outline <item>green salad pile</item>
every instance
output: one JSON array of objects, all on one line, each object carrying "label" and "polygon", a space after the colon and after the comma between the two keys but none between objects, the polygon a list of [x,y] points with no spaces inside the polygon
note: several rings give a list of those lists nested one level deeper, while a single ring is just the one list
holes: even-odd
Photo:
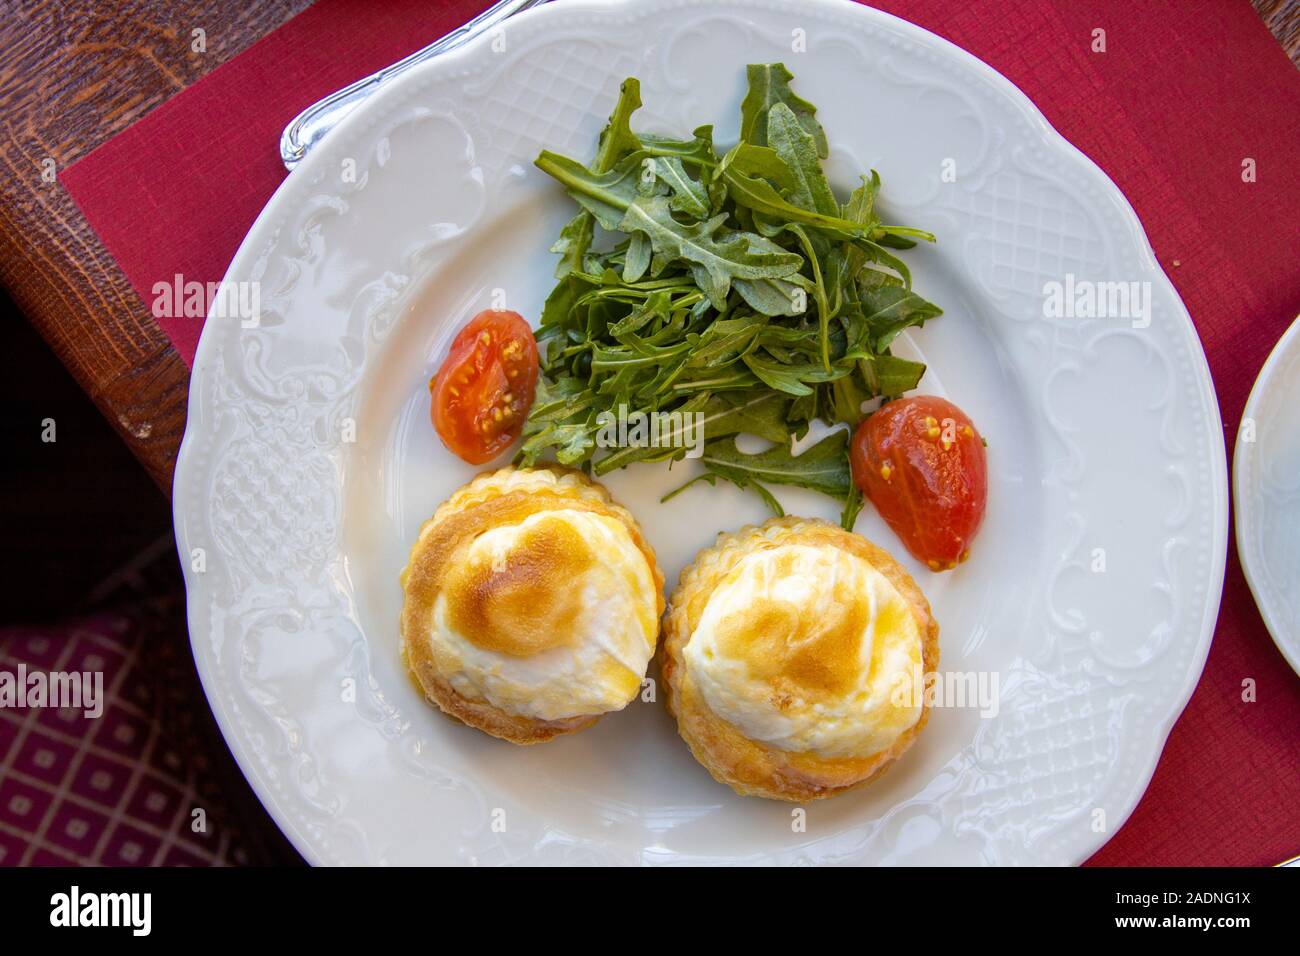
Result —
[{"label": "green salad pile", "polygon": [[[581,208],[556,242],[558,283],[546,301],[537,336],[542,372],[518,461],[526,466],[548,458],[601,475],[634,462],[681,459],[686,449],[666,442],[610,449],[597,443],[602,413],[679,412],[704,425],[703,481],[721,478],[759,492],[778,515],[782,510],[766,486],[780,484],[810,488],[842,500],[844,527],[851,528],[863,501],[850,476],[847,430],[840,428],[795,456],[791,441],[805,436],[814,419],[856,427],[870,398],[895,397],[917,386],[925,366],[890,354],[897,334],[942,312],[912,291],[909,269],[896,252],[935,238],[924,230],[881,223],[875,208],[881,181],[873,170],[841,204],[821,168],[829,149],[814,106],[792,92],[790,71],[778,64],[750,65],[738,144],[719,157],[709,125],[683,140],[633,132],[630,119],[641,104],[637,79],[627,79],[590,165],[544,150],[535,164],[561,184]],[[745,454],[735,444],[737,434],[752,434],[773,443],[765,452]]]}]

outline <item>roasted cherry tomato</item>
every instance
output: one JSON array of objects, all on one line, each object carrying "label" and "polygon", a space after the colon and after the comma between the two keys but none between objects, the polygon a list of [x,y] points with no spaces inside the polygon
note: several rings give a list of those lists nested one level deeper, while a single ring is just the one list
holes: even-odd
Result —
[{"label": "roasted cherry tomato", "polygon": [[987,495],[987,468],[984,444],[969,417],[949,401],[935,396],[919,396],[889,402],[860,424],[852,439],[851,462],[855,482],[910,551],[934,571],[950,570],[969,556],[971,543],[984,519]]},{"label": "roasted cherry tomato", "polygon": [[534,399],[539,363],[536,341],[528,324],[517,312],[489,309],[478,314],[454,339],[448,356],[437,375],[429,382],[432,399],[431,417],[438,434],[449,449],[469,464],[482,464],[498,456],[518,438]]}]

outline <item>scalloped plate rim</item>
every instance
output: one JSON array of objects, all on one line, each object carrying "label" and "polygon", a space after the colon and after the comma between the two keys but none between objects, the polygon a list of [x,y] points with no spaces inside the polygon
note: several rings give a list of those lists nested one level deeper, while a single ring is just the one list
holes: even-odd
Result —
[{"label": "scalloped plate rim", "polygon": [[[1252,545],[1256,529],[1248,519],[1253,509],[1259,509],[1258,503],[1250,504],[1244,496],[1251,491],[1243,474],[1248,466],[1254,462],[1257,443],[1243,443],[1238,439],[1233,458],[1232,492],[1235,523],[1235,542],[1244,576],[1263,621],[1279,652],[1296,673],[1300,676],[1300,635],[1289,632],[1278,609],[1263,584],[1265,570],[1262,557]],[[1242,413],[1242,421],[1256,417],[1258,409],[1270,390],[1277,384],[1277,377],[1285,360],[1300,348],[1300,317],[1296,317],[1270,351],[1253,385]],[[1242,451],[1243,444],[1250,444],[1250,449]]]},{"label": "scalloped plate rim", "polygon": [[[1206,391],[1207,409],[1219,434],[1222,430],[1221,414],[1207,358],[1189,311],[1159,261],[1132,204],[1104,170],[1052,126],[1030,97],[1008,78],[974,54],[912,22],[852,0],[800,0],[808,5],[848,11],[863,17],[885,20],[924,45],[929,45],[971,63],[991,80],[1039,130],[1045,148],[1066,151],[1084,162],[1105,190],[1120,201],[1124,218],[1141,251],[1149,255],[1157,280],[1164,284],[1192,336],[1193,374]],[[1123,798],[1124,809],[1112,834],[1129,818],[1150,783],[1171,730],[1193,694],[1205,666],[1218,617],[1227,557],[1229,511],[1228,457],[1223,442],[1210,441],[1214,548],[1208,580],[1212,583],[1186,683],[1146,750],[1147,771]],[[200,624],[192,603],[186,602],[192,649],[204,691],[226,742],[260,801],[304,858],[315,865],[324,861],[313,843],[280,808],[267,783],[262,778],[215,687],[210,665],[193,635]],[[337,141],[374,109],[426,74],[450,69],[478,55],[492,40],[487,33],[416,68],[385,85],[341,122],[331,134]],[[190,425],[200,414],[200,391],[191,387],[187,405],[188,418],[173,477],[173,518],[188,597],[201,588],[200,581],[190,568],[185,534],[184,496],[175,493],[190,476],[198,440]],[[280,185],[251,225],[224,277],[228,280],[247,259],[255,255],[254,242],[275,214],[294,175],[303,180],[325,152],[314,149]],[[512,17],[517,22],[568,13],[615,10],[632,4],[635,0],[565,0],[536,7]],[[191,381],[215,358],[205,322],[191,370]],[[1080,864],[1107,843],[1108,837],[1079,852],[1069,863]],[[723,0],[729,6],[737,6],[736,0]]]}]

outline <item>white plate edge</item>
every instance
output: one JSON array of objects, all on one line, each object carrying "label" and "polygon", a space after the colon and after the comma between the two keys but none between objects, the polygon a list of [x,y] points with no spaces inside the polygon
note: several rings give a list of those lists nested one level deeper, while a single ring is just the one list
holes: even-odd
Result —
[{"label": "white plate edge", "polygon": [[[1199,683],[1217,624],[1226,567],[1229,517],[1228,464],[1219,405],[1207,359],[1197,328],[1171,279],[1160,264],[1138,216],[1126,196],[1102,168],[1055,129],[1024,91],[985,61],[952,42],[912,22],[852,0],[800,0],[814,5],[856,11],[855,15],[880,18],[894,24],[923,44],[937,44],[985,71],[993,85],[1002,85],[1013,103],[1039,127],[1045,147],[1065,150],[1084,162],[1083,168],[1093,173],[1102,189],[1121,199],[1121,211],[1141,251],[1146,251],[1157,280],[1162,280],[1176,302],[1196,347],[1189,349],[1197,370],[1211,385],[1207,410],[1221,439],[1210,442],[1212,480],[1214,484],[1214,553],[1209,576],[1215,594],[1202,621],[1200,637],[1191,654],[1191,674],[1177,704],[1149,752],[1149,770],[1127,796],[1112,835],[1128,820],[1152,780],[1168,737]],[[204,691],[228,747],[260,801],[301,855],[315,866],[322,862],[306,838],[282,811],[234,731],[231,718],[209,689],[210,673],[195,643],[189,597],[201,584],[190,567],[188,541],[183,539],[184,518],[175,490],[189,474],[194,441],[188,425],[200,406],[196,390],[190,389],[187,405],[187,423],[173,475],[173,518],[177,547],[185,579],[191,646]],[[344,129],[361,122],[367,110],[374,109],[426,72],[452,68],[493,41],[487,33],[416,68],[386,84],[338,125]],[[256,235],[294,174],[301,178],[320,161],[321,151],[311,152],[279,186],[249,228],[222,280],[228,280],[245,257],[256,255],[249,238]],[[558,4],[545,4],[517,15],[518,22],[553,15],[545,11],[600,10],[631,4],[635,0],[563,0]],[[210,341],[205,320],[191,370],[191,379],[212,356],[205,356],[205,341]],[[1071,862],[1077,865],[1099,851],[1106,841]]]},{"label": "white plate edge", "polygon": [[[1233,510],[1235,525],[1234,537],[1240,565],[1255,604],[1272,639],[1279,652],[1296,673],[1300,676],[1300,650],[1290,649],[1278,635],[1283,629],[1275,617],[1275,609],[1256,578],[1263,571],[1255,566],[1249,537],[1252,533],[1243,517],[1253,505],[1243,499],[1243,472],[1255,452],[1254,443],[1241,443],[1239,422],[1238,436],[1234,440],[1232,484]],[[1270,351],[1257,376],[1242,412],[1241,422],[1253,418],[1280,365],[1290,350],[1300,346],[1300,315],[1288,327]],[[1252,446],[1243,451],[1243,444]]]}]

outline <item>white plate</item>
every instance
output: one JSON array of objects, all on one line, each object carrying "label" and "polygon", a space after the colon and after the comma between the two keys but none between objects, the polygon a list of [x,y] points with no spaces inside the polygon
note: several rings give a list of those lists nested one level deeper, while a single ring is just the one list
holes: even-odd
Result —
[{"label": "white plate", "polygon": [[[982,62],[921,29],[852,2],[575,0],[519,16],[501,37],[483,39],[407,75],[346,120],[285,182],[244,241],[227,279],[261,282],[262,327],[210,318],[193,369],[189,426],[175,476],[175,522],[188,577],[190,632],[200,675],[230,746],[267,807],[312,862],[676,862],[1079,863],[1116,831],[1144,791],[1165,739],[1200,675],[1216,617],[1226,549],[1226,469],[1218,410],[1202,351],[1186,311],[1158,266],[1131,207],[1102,172],[1051,129],[1027,98]],[[745,63],[785,60],[830,133],[834,185],[845,191],[867,167],[879,169],[891,218],[937,232],[939,245],[908,253],[918,290],[948,313],[909,340],[931,365],[920,391],[952,394],[989,439],[990,506],[972,561],[949,576],[918,569],[869,508],[857,528],[907,561],[931,599],[941,626],[944,670],[997,673],[1002,697],[996,718],[966,708],[937,711],[913,750],[870,789],[807,807],[807,831],[794,832],[789,805],[735,797],[695,764],[660,704],[633,704],[586,733],[520,750],[449,722],[424,703],[398,662],[399,571],[421,520],[475,471],[443,452],[427,420],[427,381],[457,328],[502,289],[508,306],[535,317],[552,280],[550,245],[572,206],[531,163],[541,147],[587,157],[625,75],[639,76],[645,102],[638,128],[681,134],[712,120],[722,144],[736,137]],[[757,498],[700,485],[665,506],[658,496],[691,472],[640,465],[607,482],[642,521],[670,579],[719,532],[765,517]],[[1044,284],[1067,277],[1150,282],[1152,322],[1044,317]],[[829,500],[786,492],[789,511],[837,517]]]},{"label": "white plate", "polygon": [[1287,661],[1300,674],[1300,319],[1296,320],[1282,336],[1263,366],[1247,401],[1237,439],[1233,465],[1233,492],[1237,547],[1243,571],[1269,632]]}]

